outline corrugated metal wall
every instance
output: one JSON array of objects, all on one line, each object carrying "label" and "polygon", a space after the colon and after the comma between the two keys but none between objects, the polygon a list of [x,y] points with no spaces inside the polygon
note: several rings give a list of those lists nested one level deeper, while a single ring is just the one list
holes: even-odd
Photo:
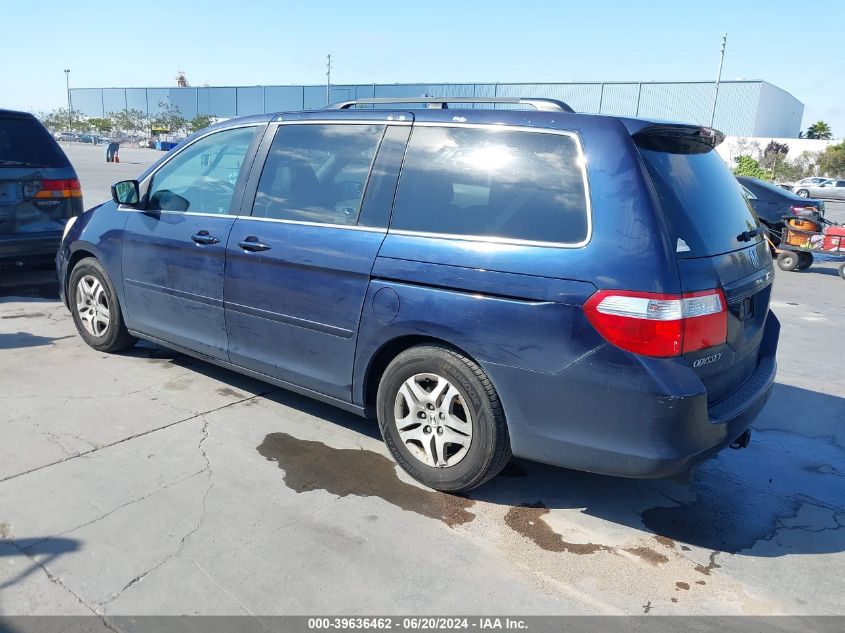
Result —
[{"label": "corrugated metal wall", "polygon": [[[710,124],[714,90],[713,82],[592,82],[582,83],[456,84],[364,84],[331,86],[329,102],[371,97],[461,96],[536,97],[555,98],[569,103],[576,111]],[[99,88],[71,90],[73,107],[89,116],[99,116],[126,108],[139,109],[151,115],[159,111],[161,102],[178,107],[187,119],[202,113],[226,117],[260,113],[322,108],[327,102],[326,86],[317,85],[303,86],[189,87],[185,88]],[[799,134],[803,105],[786,92],[770,84],[761,92],[761,81],[726,81],[721,84],[715,115],[715,127],[730,135]]]}]

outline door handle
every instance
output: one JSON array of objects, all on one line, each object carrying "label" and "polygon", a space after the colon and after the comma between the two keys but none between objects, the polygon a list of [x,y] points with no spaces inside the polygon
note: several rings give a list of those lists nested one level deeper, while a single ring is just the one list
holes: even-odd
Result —
[{"label": "door handle", "polygon": [[238,242],[238,245],[242,250],[250,252],[257,252],[269,250],[271,246],[267,244],[260,242],[256,236],[249,236]]},{"label": "door handle", "polygon": [[202,230],[195,234],[190,237],[196,243],[202,245],[210,245],[215,244],[221,242],[217,237],[211,236],[206,230]]}]

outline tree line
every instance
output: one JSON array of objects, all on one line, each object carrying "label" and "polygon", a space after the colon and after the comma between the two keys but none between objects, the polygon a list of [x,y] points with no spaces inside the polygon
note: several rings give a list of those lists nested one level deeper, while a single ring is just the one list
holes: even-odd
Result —
[{"label": "tree line", "polygon": [[211,125],[216,119],[216,115],[198,115],[191,119],[185,119],[178,106],[160,102],[158,112],[150,115],[138,109],[126,109],[108,113],[103,117],[89,117],[77,111],[70,111],[66,108],[57,108],[49,112],[43,112],[36,115],[45,127],[54,132],[63,131],[121,136],[152,136],[157,133],[168,133],[176,136],[197,131]]},{"label": "tree line", "polygon": [[747,176],[775,182],[793,182],[809,176],[821,176],[840,179],[845,178],[845,142],[828,146],[825,150],[815,152],[805,151],[792,160],[787,159],[789,145],[772,140],[761,150],[759,142],[742,139],[737,144],[737,155],[734,159],[736,165],[733,170],[735,175]]}]

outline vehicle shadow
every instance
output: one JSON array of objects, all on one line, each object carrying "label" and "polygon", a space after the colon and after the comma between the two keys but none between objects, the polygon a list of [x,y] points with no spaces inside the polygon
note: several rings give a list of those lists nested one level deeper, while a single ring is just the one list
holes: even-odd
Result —
[{"label": "vehicle shadow", "polygon": [[[845,551],[845,450],[834,441],[836,427],[845,428],[845,399],[777,383],[771,400],[763,412],[747,450],[724,450],[691,472],[671,479],[637,480],[592,474],[514,459],[497,478],[463,496],[467,502],[485,502],[514,509],[570,510],[682,544],[711,550],[761,557]],[[189,368],[232,385],[372,439],[381,440],[377,423],[325,404],[197,360],[147,344],[130,352]],[[366,496],[390,491],[397,481],[356,491],[355,483],[344,482],[347,494]],[[342,449],[327,449],[337,455],[322,455],[327,463],[340,464],[358,470]],[[387,458],[380,453],[360,449],[360,458],[369,468]],[[786,532],[805,532],[801,538],[789,538],[787,546],[779,536]],[[367,474],[348,472],[349,481],[367,480]],[[381,471],[385,477],[399,477],[392,464]],[[808,426],[806,410],[816,411],[814,424]],[[310,441],[295,449],[314,450]],[[420,489],[419,495],[439,494]]]},{"label": "vehicle shadow", "polygon": [[197,359],[146,341],[141,341],[131,349],[124,351],[122,355],[145,359],[158,365],[173,366],[198,372],[205,376],[227,384],[238,391],[261,396],[276,403],[316,417],[321,418],[372,438],[380,440],[381,436],[376,422],[342,410],[334,406],[296,393],[218,366],[212,363]]},{"label": "vehicle shadow", "polygon": [[[845,450],[833,440],[832,427],[844,427],[845,399],[777,383],[772,398],[760,416],[748,449],[723,451],[684,476],[659,480],[635,480],[590,474],[519,461],[515,462],[518,477],[499,477],[471,494],[472,498],[514,506],[538,502],[550,509],[569,509],[685,544],[713,550],[752,556],[774,556],[845,551]],[[805,424],[807,410],[816,412],[817,423],[809,429]],[[785,531],[804,532],[800,538],[778,539]],[[804,415],[796,415],[796,409],[804,409]]]},{"label": "vehicle shadow", "polygon": [[0,297],[20,297],[58,300],[59,296],[59,289],[55,268],[46,268],[40,269],[5,270],[0,272]]}]

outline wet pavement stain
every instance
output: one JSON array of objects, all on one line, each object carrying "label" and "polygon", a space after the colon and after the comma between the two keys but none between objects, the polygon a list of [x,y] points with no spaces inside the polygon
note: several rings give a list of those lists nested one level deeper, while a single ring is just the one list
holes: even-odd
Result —
[{"label": "wet pavement stain", "polygon": [[695,584],[702,585],[706,585],[706,581],[702,580],[699,580],[695,582]]},{"label": "wet pavement stain", "polygon": [[647,547],[635,547],[626,549],[624,551],[635,555],[647,562],[655,566],[668,562],[670,560],[667,556]]},{"label": "wet pavement stain", "polygon": [[795,501],[766,495],[750,498],[740,482],[710,479],[695,484],[696,500],[671,506],[657,506],[646,509],[639,513],[644,526],[654,533],[672,541],[689,544],[711,551],[717,550],[734,554],[754,547],[757,542],[771,537],[779,528],[780,519],[795,515]]},{"label": "wet pavement stain", "polygon": [[228,387],[216,388],[216,392],[220,395],[226,397],[233,397],[238,399],[242,399],[248,397],[243,394]]},{"label": "wet pavement stain", "polygon": [[671,549],[675,547],[675,542],[673,539],[660,535],[655,535],[654,540],[666,547]]},{"label": "wet pavement stain", "polygon": [[688,591],[690,589],[690,585],[688,583],[684,582],[676,582],[675,584],[677,589]]},{"label": "wet pavement stain", "polygon": [[721,568],[721,565],[715,564],[715,556],[719,554],[720,552],[715,551],[710,553],[709,562],[707,566],[697,565],[694,568],[694,570],[705,575],[709,576],[713,570]]},{"label": "wet pavement stain", "polygon": [[505,517],[506,524],[513,530],[532,541],[544,550],[555,552],[565,552],[582,555],[595,553],[599,551],[612,551],[612,548],[605,545],[589,543],[582,544],[566,542],[541,518],[549,513],[549,509],[541,501],[532,503],[511,507]]},{"label": "wet pavement stain", "polygon": [[399,508],[441,521],[450,527],[471,522],[476,515],[467,510],[476,503],[471,499],[428,490],[403,482],[396,474],[396,464],[390,459],[378,453],[362,449],[341,449],[328,446],[319,442],[299,439],[284,433],[270,433],[257,448],[258,452],[269,461],[275,462],[282,471],[285,484],[297,493],[321,490],[340,496],[378,497]]},{"label": "wet pavement stain", "polygon": [[194,382],[192,378],[184,376],[179,376],[175,378],[170,380],[164,384],[164,388],[171,390],[182,391],[187,389],[191,387]]}]

